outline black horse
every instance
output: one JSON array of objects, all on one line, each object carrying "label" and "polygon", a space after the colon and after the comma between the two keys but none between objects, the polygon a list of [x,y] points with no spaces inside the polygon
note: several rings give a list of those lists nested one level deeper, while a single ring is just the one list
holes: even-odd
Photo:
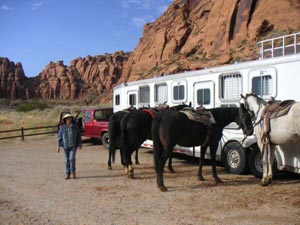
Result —
[{"label": "black horse", "polygon": [[[108,169],[112,171],[112,161],[114,164],[115,159],[115,155],[116,149],[120,149],[120,151],[121,163],[124,167],[125,165],[121,148],[121,121],[124,116],[130,112],[137,109],[133,108],[130,108],[120,111],[117,112],[112,115],[109,120],[109,138],[110,136],[109,143]],[[138,155],[138,149],[136,149],[135,162],[135,164],[139,164]]]},{"label": "black horse", "polygon": [[[157,117],[158,113],[162,111],[169,111],[180,110],[189,105],[182,104],[177,106],[172,107],[154,108],[146,108],[138,110],[133,111],[125,115],[121,121],[121,144],[123,156],[125,164],[125,172],[129,178],[133,178],[133,170],[132,165],[131,156],[134,150],[139,148],[144,141],[148,139],[152,141],[151,132],[152,120]],[[168,168],[170,172],[174,172],[172,165],[172,161],[170,156],[169,161]]]},{"label": "black horse", "polygon": [[211,160],[212,164],[213,176],[217,182],[222,182],[220,178],[218,177],[216,169],[216,153],[219,142],[222,136],[222,132],[225,126],[232,122],[236,122],[243,130],[244,134],[249,135],[253,134],[253,128],[250,115],[242,104],[240,108],[235,107],[223,108],[215,108],[209,110],[213,116],[215,123],[208,125],[190,120],[184,113],[176,111],[161,112],[153,121],[152,126],[152,135],[154,147],[154,161],[158,188],[162,191],[167,191],[167,189],[164,185],[163,176],[163,170],[166,160],[172,153],[173,149],[176,144],[189,147],[197,146],[201,146],[201,156],[199,161],[198,180],[204,180],[202,174],[202,168],[205,158],[207,147],[210,147]]}]

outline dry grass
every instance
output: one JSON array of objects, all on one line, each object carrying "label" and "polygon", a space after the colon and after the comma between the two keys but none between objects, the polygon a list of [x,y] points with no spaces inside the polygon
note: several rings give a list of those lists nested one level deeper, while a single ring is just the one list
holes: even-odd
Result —
[{"label": "dry grass", "polygon": [[[6,100],[1,99],[0,102],[0,131],[19,129],[22,127],[25,128],[41,127],[48,126],[56,126],[59,120],[60,114],[61,112],[66,111],[70,112],[74,114],[79,110],[83,109],[87,107],[98,107],[100,106],[86,106],[80,105],[73,101],[66,101],[65,99],[62,106],[59,102],[47,101],[47,103],[50,107],[43,110],[34,110],[27,112],[17,112],[16,107],[10,108]],[[13,131],[9,133],[0,133],[0,137],[4,137],[16,135],[20,135],[20,131],[15,135]],[[44,131],[39,132],[44,132],[49,131],[49,129]]]}]

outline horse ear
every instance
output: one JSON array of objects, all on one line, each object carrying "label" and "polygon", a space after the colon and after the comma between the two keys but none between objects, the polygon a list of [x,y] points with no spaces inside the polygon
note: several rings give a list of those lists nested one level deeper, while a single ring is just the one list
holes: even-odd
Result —
[{"label": "horse ear", "polygon": [[244,95],[242,94],[239,95],[242,97],[240,98],[245,99]]},{"label": "horse ear", "polygon": [[192,104],[190,100],[189,107],[191,107],[191,103]]}]

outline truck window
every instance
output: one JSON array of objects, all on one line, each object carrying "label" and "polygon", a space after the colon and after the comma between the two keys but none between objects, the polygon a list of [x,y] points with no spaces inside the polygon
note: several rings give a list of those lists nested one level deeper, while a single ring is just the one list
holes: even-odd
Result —
[{"label": "truck window", "polygon": [[85,121],[86,123],[90,123],[91,121],[91,112],[89,111],[86,112]]},{"label": "truck window", "polygon": [[97,121],[108,121],[113,112],[112,113],[112,109],[103,109],[99,110],[96,110],[94,116]]}]

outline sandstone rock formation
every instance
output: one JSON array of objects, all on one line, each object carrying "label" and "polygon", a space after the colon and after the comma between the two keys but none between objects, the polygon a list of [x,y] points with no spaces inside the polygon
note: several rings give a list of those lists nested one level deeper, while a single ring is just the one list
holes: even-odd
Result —
[{"label": "sandstone rock formation", "polygon": [[70,66],[63,65],[63,61],[54,62],[50,62],[42,72],[38,76],[36,80],[37,87],[35,95],[47,99],[71,99],[80,98],[82,99],[89,94],[93,94],[95,96],[100,96],[104,94],[108,94],[111,92],[113,84],[117,83],[121,76],[123,69],[123,65],[128,60],[129,54],[122,51],[120,51],[113,54],[100,55],[92,57],[93,56],[87,56],[84,58],[77,58],[71,62]]},{"label": "sandstone rock formation", "polygon": [[273,32],[278,35],[300,30],[300,0],[284,0],[280,1],[266,0],[262,1],[256,0],[176,0],[161,17],[153,23],[146,24],[144,28],[144,35],[141,39],[138,45],[126,64],[124,73],[120,82],[130,81],[154,76],[162,74],[171,74],[186,70],[192,70],[243,60],[254,59],[258,57],[257,53],[256,42],[266,34]]},{"label": "sandstone rock formation", "polygon": [[154,22],[145,25],[143,35],[133,53],[118,52],[111,54],[84,57],[73,60],[69,66],[64,65],[62,61],[50,62],[42,72],[34,79],[33,92],[26,92],[24,84],[24,74],[21,64],[15,64],[6,59],[0,58],[0,72],[1,84],[0,97],[11,98],[18,98],[27,94],[34,97],[70,99],[79,98],[83,99],[88,97],[99,102],[106,102],[111,100],[112,89],[115,84],[166,74],[172,74],[184,71],[192,70],[245,60],[258,58],[256,42],[262,39],[300,31],[300,0],[283,0],[279,1],[267,0],[175,0],[164,14]]},{"label": "sandstone rock formation", "polygon": [[0,57],[0,98],[7,98],[13,100],[13,99],[22,98],[29,98],[29,93],[25,83],[27,78],[25,76],[21,63],[17,63],[11,62],[8,58],[4,58]]}]

